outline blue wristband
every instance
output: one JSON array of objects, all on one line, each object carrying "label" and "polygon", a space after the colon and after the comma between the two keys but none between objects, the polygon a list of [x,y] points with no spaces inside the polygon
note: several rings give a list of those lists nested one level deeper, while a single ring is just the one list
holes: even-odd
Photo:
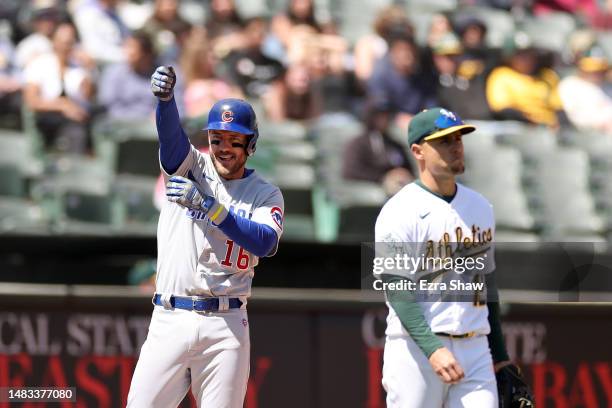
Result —
[{"label": "blue wristband", "polygon": [[211,196],[207,196],[207,194],[201,205],[202,208],[205,213],[209,213],[208,212],[212,207],[215,203],[215,199]]}]

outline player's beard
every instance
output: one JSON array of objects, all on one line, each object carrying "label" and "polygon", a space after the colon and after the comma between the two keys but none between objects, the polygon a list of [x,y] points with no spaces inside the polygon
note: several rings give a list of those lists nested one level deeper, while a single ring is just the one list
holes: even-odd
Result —
[{"label": "player's beard", "polygon": [[227,179],[231,179],[241,177],[243,173],[243,169],[246,163],[247,157],[245,154],[243,158],[234,155],[234,159],[228,162],[224,162],[220,160],[213,154],[211,154],[212,161],[217,172],[220,176]]},{"label": "player's beard", "polygon": [[465,170],[465,166],[463,161],[459,161],[461,162],[453,163],[450,167],[450,168],[454,175],[458,175],[463,174]]},{"label": "player's beard", "polygon": [[449,165],[449,167],[453,175],[459,175],[464,173],[465,169],[465,162],[463,154],[460,154],[456,156],[455,160],[451,161]]}]

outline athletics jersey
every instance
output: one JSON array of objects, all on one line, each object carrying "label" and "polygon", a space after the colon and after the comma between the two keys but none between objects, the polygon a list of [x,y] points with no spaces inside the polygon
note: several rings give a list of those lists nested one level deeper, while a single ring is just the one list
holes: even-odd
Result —
[{"label": "athletics jersey", "polygon": [[[414,278],[422,278],[433,283],[417,284],[416,288],[425,290],[415,292],[425,318],[433,332],[443,332],[453,334],[462,334],[474,331],[480,334],[488,334],[490,330],[486,302],[486,290],[455,290],[457,285],[484,281],[484,275],[493,271],[495,267],[493,239],[495,227],[492,206],[482,195],[458,183],[456,194],[450,203],[414,182],[406,186],[386,203],[378,217],[375,230],[377,246],[394,246],[393,251],[406,253],[417,262],[419,272],[411,275],[407,267],[383,272]],[[409,335],[388,301],[389,313],[387,320],[387,335]],[[440,264],[435,265],[425,259],[450,259],[452,269],[449,274],[441,271]],[[470,268],[463,268],[461,273],[457,273],[458,258],[473,258]],[[461,300],[451,300],[456,294],[461,294]],[[435,283],[445,282],[445,289]],[[435,295],[428,300],[424,294]],[[441,298],[441,293],[451,296]],[[478,301],[465,301],[473,299]],[[442,288],[441,292],[435,291]]]},{"label": "athletics jersey", "polygon": [[[185,208],[177,204],[166,201],[162,207],[158,227],[158,257],[156,287],[156,292],[193,296],[250,296],[254,268],[258,263],[258,258],[232,241],[201,212]],[[258,223],[267,225],[274,229],[279,240],[282,233],[283,214],[284,208],[283,198],[279,188],[266,181],[253,171],[244,178],[233,180],[225,180],[219,176],[209,155],[198,151],[192,145],[189,153],[175,174],[186,178],[189,171],[205,193],[212,196],[230,212]],[[170,178],[161,168],[166,182]],[[276,252],[276,245],[270,256]]]}]

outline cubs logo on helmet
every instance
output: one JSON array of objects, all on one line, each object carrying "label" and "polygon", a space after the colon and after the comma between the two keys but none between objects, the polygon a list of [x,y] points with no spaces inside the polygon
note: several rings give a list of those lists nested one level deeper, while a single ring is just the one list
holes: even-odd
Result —
[{"label": "cubs logo on helmet", "polygon": [[232,122],[234,118],[233,117],[233,112],[228,110],[222,113],[221,118],[223,122]]},{"label": "cubs logo on helmet", "polygon": [[272,218],[279,228],[282,229],[283,227],[283,217],[282,210],[278,207],[273,207],[270,212]]}]

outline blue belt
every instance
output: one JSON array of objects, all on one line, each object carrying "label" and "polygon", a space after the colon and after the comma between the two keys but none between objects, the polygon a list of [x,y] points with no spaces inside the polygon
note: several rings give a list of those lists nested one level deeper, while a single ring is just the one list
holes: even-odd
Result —
[{"label": "blue belt", "polygon": [[[193,310],[198,311],[219,311],[219,298],[197,298],[176,296],[172,295],[170,298],[170,303],[172,307],[191,311]],[[228,307],[231,309],[240,308],[243,303],[239,298],[228,298]],[[153,298],[153,305],[164,306],[161,300],[161,294],[155,294]]]}]

